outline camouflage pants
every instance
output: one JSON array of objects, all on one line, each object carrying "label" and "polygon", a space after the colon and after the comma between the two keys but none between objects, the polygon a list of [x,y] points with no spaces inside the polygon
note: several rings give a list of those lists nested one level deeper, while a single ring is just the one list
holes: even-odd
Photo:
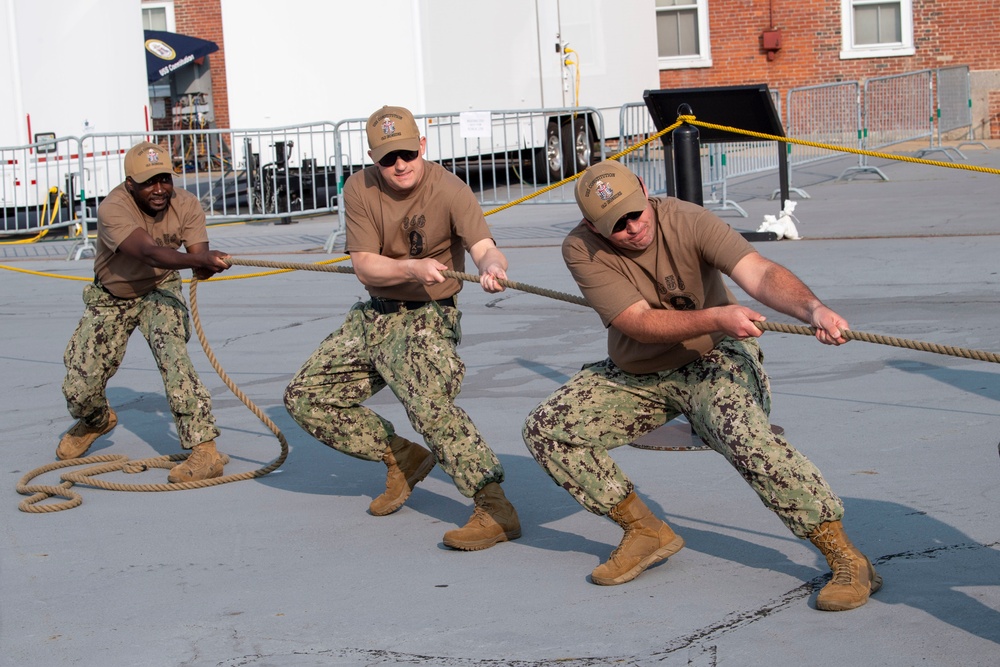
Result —
[{"label": "camouflage pants", "polygon": [[469,498],[489,482],[503,482],[503,468],[465,411],[455,405],[466,368],[455,350],[460,338],[460,310],[433,304],[415,310],[383,315],[372,309],[368,303],[359,303],[349,312],[343,326],[325,339],[286,388],[284,399],[288,412],[306,431],[325,444],[351,456],[379,462],[396,432],[392,424],[361,403],[388,385],[404,406],[412,427],[423,436],[442,469],[451,476],[460,492]]},{"label": "camouflage pants", "polygon": [[124,357],[128,341],[134,329],[139,329],[147,341],[163,380],[169,406],[175,421],[180,442],[186,450],[219,436],[211,410],[211,396],[200,380],[189,357],[186,345],[190,335],[188,309],[182,293],[180,276],[176,275],[145,296],[133,299],[118,299],[92,283],[83,288],[85,311],[64,352],[66,375],[62,388],[71,417],[98,423],[109,407],[105,392],[109,380],[117,371]]},{"label": "camouflage pants", "polygon": [[697,434],[713,449],[724,456],[769,507],[797,537],[805,537],[822,522],[841,519],[843,504],[828,486],[818,469],[783,438],[772,433],[769,424],[770,399],[768,380],[762,366],[763,357],[755,340],[724,339],[711,353],[676,370],[636,375],[622,370],[609,360],[585,367],[530,414],[522,434],[529,450],[551,477],[589,511],[604,516],[633,490],[633,485],[608,454],[608,450],[628,444],[683,413]]}]

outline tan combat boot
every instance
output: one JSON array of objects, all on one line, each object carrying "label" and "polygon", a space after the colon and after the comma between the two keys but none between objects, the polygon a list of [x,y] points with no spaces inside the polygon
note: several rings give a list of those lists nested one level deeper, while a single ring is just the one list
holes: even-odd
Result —
[{"label": "tan combat boot", "polygon": [[633,491],[609,512],[609,516],[626,531],[619,545],[612,553],[608,560],[594,569],[591,576],[593,583],[600,585],[616,585],[631,581],[651,565],[677,553],[684,545],[684,540],[673,532],[667,524],[654,516],[651,511]]},{"label": "tan combat boot", "polygon": [[876,592],[882,587],[882,578],[875,571],[871,563],[850,541],[844,532],[841,520],[821,524],[808,537],[826,558],[832,572],[831,581],[820,590],[815,604],[819,610],[834,611],[850,610],[864,605],[871,594]]},{"label": "tan combat boot", "polygon": [[223,475],[224,461],[222,457],[217,451],[215,441],[211,440],[194,446],[187,459],[172,468],[168,475],[168,482],[173,483],[190,482],[216,478]]},{"label": "tan combat boot", "polygon": [[57,448],[56,455],[58,459],[65,460],[82,457],[98,437],[111,431],[118,422],[116,413],[110,407],[104,421],[100,426],[93,427],[86,425],[82,419],[77,421],[62,437]]},{"label": "tan combat boot", "polygon": [[521,536],[519,519],[515,509],[506,498],[501,486],[496,482],[488,484],[474,495],[475,509],[467,524],[461,528],[446,532],[443,539],[444,544],[454,549],[465,550],[479,550],[488,548],[500,542],[516,539]]},{"label": "tan combat boot", "polygon": [[382,457],[388,469],[386,480],[386,491],[372,500],[369,510],[372,515],[383,516],[395,512],[405,503],[415,486],[427,476],[435,464],[435,459],[431,452],[419,445],[395,435]]}]

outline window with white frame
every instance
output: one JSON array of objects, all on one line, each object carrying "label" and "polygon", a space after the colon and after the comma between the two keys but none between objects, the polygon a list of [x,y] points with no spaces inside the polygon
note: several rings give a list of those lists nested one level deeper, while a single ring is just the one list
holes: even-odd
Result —
[{"label": "window with white frame", "polygon": [[841,0],[843,37],[841,55],[842,59],[913,55],[915,52],[913,34],[912,0]]},{"label": "window with white frame", "polygon": [[143,30],[149,30],[175,32],[174,8],[172,0],[167,2],[143,2],[142,6]]},{"label": "window with white frame", "polygon": [[711,66],[709,39],[707,0],[656,0],[656,19],[659,68],[664,69],[674,69]]}]

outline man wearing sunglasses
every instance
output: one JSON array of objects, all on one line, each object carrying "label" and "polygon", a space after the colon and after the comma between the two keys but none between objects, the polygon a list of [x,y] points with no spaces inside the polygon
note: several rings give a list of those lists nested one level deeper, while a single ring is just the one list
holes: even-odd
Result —
[{"label": "man wearing sunglasses", "polygon": [[723,455],[796,536],[809,539],[826,557],[834,576],[817,596],[817,608],[831,612],[862,606],[882,583],[868,559],[847,538],[842,527],[843,506],[814,465],[771,429],[769,386],[757,340],[763,315],[738,303],[723,281],[723,273],[759,302],[811,325],[822,344],[841,345],[849,323],[819,300],[806,285],[785,268],[760,256],[740,234],[702,207],[670,197],[648,199],[644,183],[618,162],[606,161],[586,169],[576,185],[576,199],[585,219],[563,240],[563,257],[579,287],[608,329],[608,359],[585,367],[530,414],[522,430],[526,445],[551,478],[592,513],[609,516],[626,531],[619,546],[590,576],[596,585],[627,583],[652,565],[680,551],[685,541],[643,503],[627,476],[608,455],[608,450],[631,443],[682,413],[706,445]]},{"label": "man wearing sunglasses", "polygon": [[[325,339],[286,388],[284,405],[303,428],[326,445],[360,459],[384,462],[387,468],[386,489],[370,503],[369,512],[378,517],[396,512],[437,462],[453,480],[461,494],[474,499],[474,511],[466,526],[446,532],[442,542],[453,549],[480,550],[521,536],[518,515],[501,488],[505,471],[465,411],[454,404],[466,370],[456,351],[461,335],[456,297],[463,282],[441,274],[445,270],[464,272],[466,251],[479,269],[481,288],[490,293],[502,292],[508,261],[495,244],[475,195],[463,181],[436,163],[423,160],[426,142],[408,109],[386,106],[372,114],[366,123],[369,154],[374,164],[348,177],[342,195],[346,213],[346,242],[356,274],[372,298],[354,305],[341,328]],[[405,406],[412,427],[423,437],[430,450],[397,434],[393,425],[362,403],[387,385]]]}]

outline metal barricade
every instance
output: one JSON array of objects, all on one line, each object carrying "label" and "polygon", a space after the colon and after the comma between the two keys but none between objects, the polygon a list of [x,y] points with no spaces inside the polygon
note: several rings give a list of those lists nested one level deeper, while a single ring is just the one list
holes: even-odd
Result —
[{"label": "metal barricade", "polygon": [[[776,170],[780,167],[779,160],[783,157],[779,151],[777,141],[747,140],[749,141],[727,142],[716,144],[720,153],[719,157],[722,179],[718,192],[712,187],[710,200],[705,205],[711,210],[723,210],[734,209],[743,217],[748,217],[747,212],[733,200],[728,199],[728,183],[730,179]],[[782,108],[780,91],[768,90],[779,120],[782,115]],[[781,192],[779,187],[775,192]]]},{"label": "metal barricade", "polygon": [[[860,149],[862,132],[860,85],[857,81],[792,88],[787,92],[786,119],[786,133],[789,137],[821,144]],[[792,186],[795,167],[840,156],[830,149],[800,144],[788,144],[789,173],[790,189],[805,198],[810,196],[803,190]]]},{"label": "metal barricade", "polygon": [[[481,205],[486,206],[506,204],[558,183],[604,157],[604,122],[599,110],[587,107],[546,109],[473,111],[415,115],[414,119],[426,141],[425,159],[438,163],[464,180],[472,189]],[[341,186],[352,173],[372,165],[368,152],[365,117],[339,121],[333,129],[336,183]],[[526,200],[525,204],[562,204],[575,202],[572,188],[554,188]],[[345,228],[345,211],[338,207],[338,227],[330,234],[325,245],[326,252],[331,252]]]},{"label": "metal barricade", "polygon": [[[935,69],[934,80],[936,107],[936,149],[944,152],[953,151],[962,159],[967,159],[961,151],[961,147],[969,145],[979,145],[985,149],[989,148],[982,142],[974,140],[973,133],[972,108],[970,73],[968,65]],[[964,130],[966,141],[960,142],[955,148],[945,147],[941,144],[945,134],[955,133],[960,130]]]},{"label": "metal barricade", "polygon": [[[662,141],[658,139],[621,156],[619,161],[642,179],[650,195],[664,195],[668,193],[667,177],[673,171],[667,168],[666,160],[668,154]],[[634,147],[656,133],[657,129],[644,102],[624,104],[620,109],[619,114],[620,133],[617,153]]]},{"label": "metal barricade", "polygon": [[[912,72],[869,79],[865,82],[862,109],[863,132],[862,137],[862,150],[875,150],[896,144],[924,139],[928,141],[929,148],[933,148],[933,109],[932,70],[920,70]],[[867,155],[861,155],[858,166],[845,170],[840,179],[847,178],[859,173],[874,173],[884,180],[889,180],[880,169],[869,164]]]},{"label": "metal barricade", "polygon": [[336,206],[337,184],[334,162],[335,147],[334,124],[326,122],[271,128],[247,129],[210,129],[158,132],[153,135],[153,141],[163,146],[172,157],[175,174],[175,187],[183,187],[198,196],[210,224],[238,220],[271,219],[286,221],[294,215],[314,215],[334,212]]},{"label": "metal barricade", "polygon": [[84,187],[80,165],[80,143],[76,137],[63,137],[18,147],[0,148],[0,232],[8,234],[37,234],[50,229],[63,228],[77,224],[76,198],[80,188]]}]

